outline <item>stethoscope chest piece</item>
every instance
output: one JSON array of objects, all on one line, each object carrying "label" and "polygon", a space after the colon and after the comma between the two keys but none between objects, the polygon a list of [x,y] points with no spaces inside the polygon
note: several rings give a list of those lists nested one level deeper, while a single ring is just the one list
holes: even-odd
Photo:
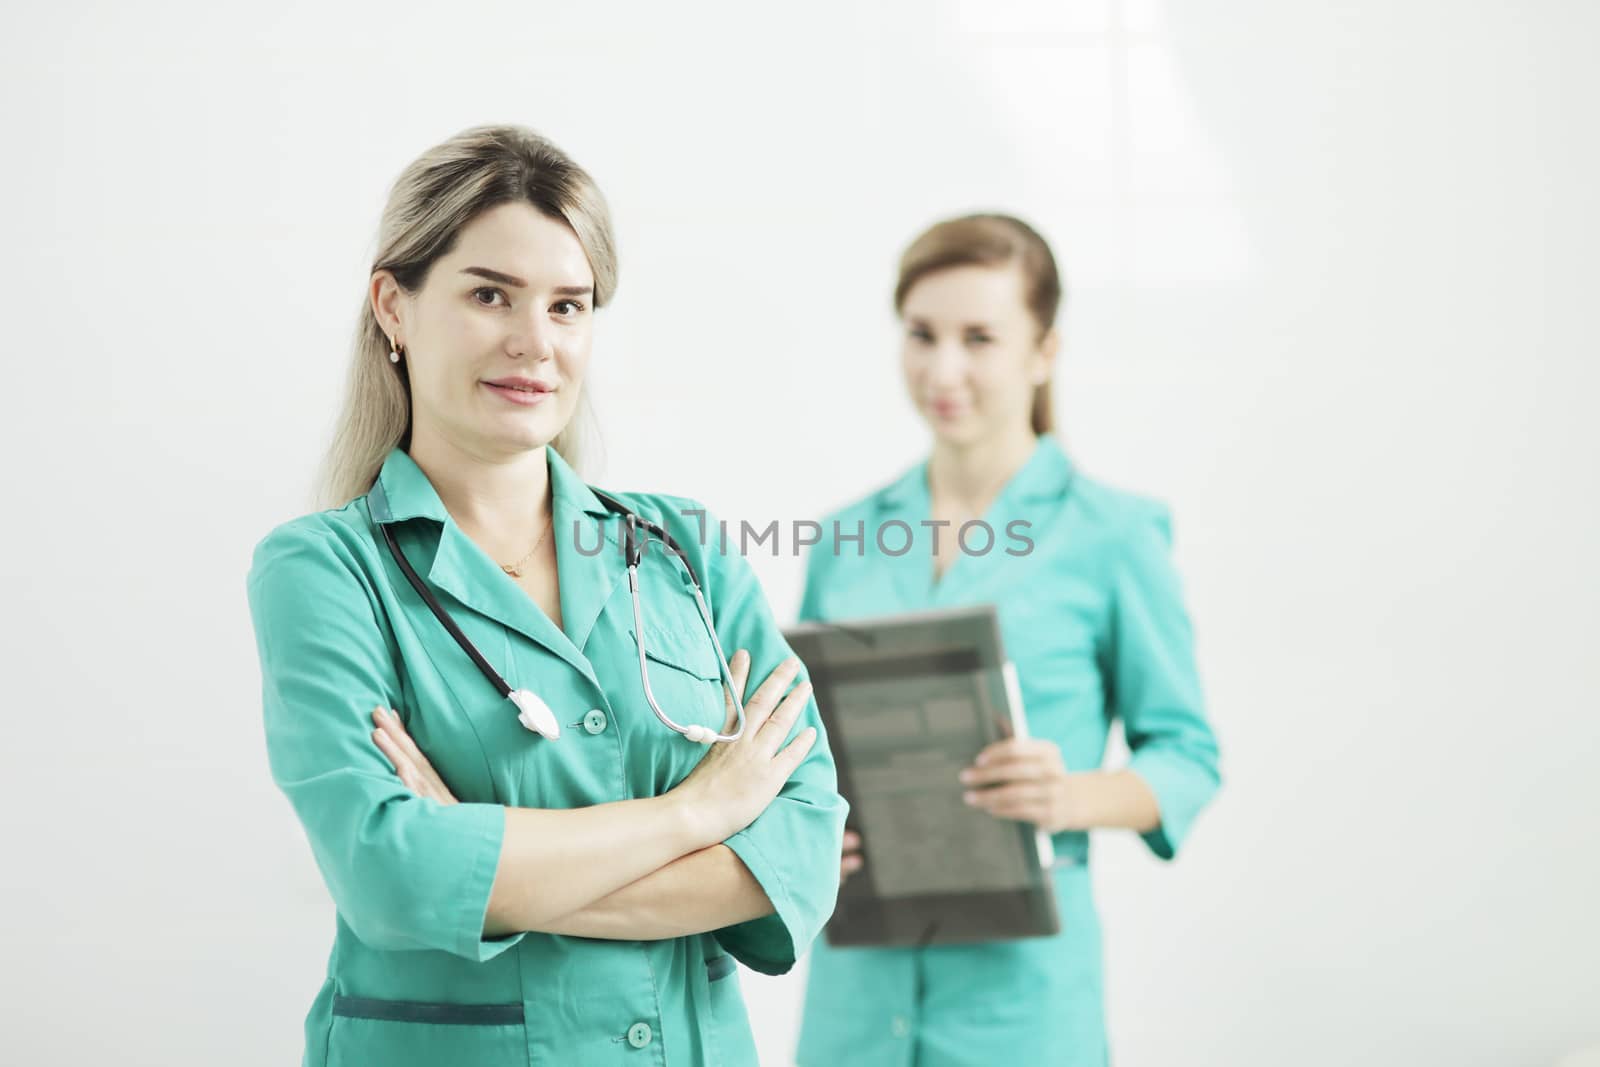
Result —
[{"label": "stethoscope chest piece", "polygon": [[518,719],[524,727],[545,737],[553,740],[559,738],[560,732],[559,724],[551,708],[537,695],[526,689],[519,689],[509,693],[508,697],[519,709]]}]

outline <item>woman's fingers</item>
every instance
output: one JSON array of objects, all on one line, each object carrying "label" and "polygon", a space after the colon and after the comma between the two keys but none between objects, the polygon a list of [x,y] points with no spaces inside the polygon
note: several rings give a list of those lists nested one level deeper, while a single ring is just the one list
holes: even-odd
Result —
[{"label": "woman's fingers", "polygon": [[990,786],[1010,782],[1048,780],[1060,776],[1065,770],[1058,745],[1044,739],[1028,738],[1022,739],[1012,738],[993,743],[980,752],[972,765],[961,772],[958,779],[969,788]]},{"label": "woman's fingers", "polygon": [[382,708],[380,712],[382,716],[384,728],[408,756],[419,772],[426,776],[437,779],[437,775],[428,759],[412,738],[396,712],[392,709]]},{"label": "woman's fingers", "polygon": [[383,719],[383,725],[410,756],[420,769],[432,770],[431,765],[406,730],[397,713],[388,708],[380,709]]},{"label": "woman's fingers", "polygon": [[810,682],[802,682],[789,692],[761,725],[757,736],[768,756],[774,753],[787,737],[795,722],[809,701],[813,688]]},{"label": "woman's fingers", "polygon": [[781,771],[784,782],[790,778],[813,746],[818,736],[817,730],[813,727],[807,727],[777,755],[773,762]]},{"label": "woman's fingers", "polygon": [[[804,683],[785,694],[785,690],[798,674],[801,666],[797,657],[792,656],[779,663],[758,688],[744,699],[746,740],[766,734],[762,728],[772,722],[782,726],[778,736],[769,742],[766,751],[769,756],[774,753],[812,692],[810,684]],[[746,691],[752,657],[742,648],[728,662],[733,684],[741,694]],[[725,690],[726,732],[736,728],[737,716],[731,693]]]},{"label": "woman's fingers", "polygon": [[1017,759],[1046,758],[1059,756],[1059,749],[1053,742],[1040,738],[1009,738],[991,743],[979,752],[973,763],[978,766],[1002,763]]},{"label": "woman's fingers", "polygon": [[380,728],[373,731],[373,738],[378,747],[388,759],[401,781],[414,792],[418,791],[417,780],[418,776],[415,768],[408,757],[386,730]]},{"label": "woman's fingers", "polygon": [[747,730],[759,730],[778,704],[780,696],[798,674],[800,667],[798,658],[791,656],[779,664],[768,676],[746,702],[746,716]]},{"label": "woman's fingers", "polygon": [[860,870],[864,862],[864,857],[861,852],[861,839],[859,834],[854,831],[846,830],[843,836],[841,860],[841,882],[852,873]]},{"label": "woman's fingers", "polygon": [[841,882],[860,869],[862,865],[862,857],[857,853],[847,853],[841,858],[840,872]]},{"label": "woman's fingers", "polygon": [[390,709],[379,707],[375,715],[381,731],[389,741],[403,756],[411,766],[412,770],[421,776],[426,777],[432,773],[431,765],[405,729],[397,714]]},{"label": "woman's fingers", "polygon": [[396,773],[404,777],[405,772],[409,769],[409,761],[384,729],[380,727],[373,730],[372,737],[378,748],[388,759]]},{"label": "woman's fingers", "polygon": [[981,787],[1013,781],[1031,780],[1049,777],[1053,771],[1052,765],[1043,754],[1014,755],[997,761],[990,761],[964,769],[959,776],[960,783],[969,787]]},{"label": "woman's fingers", "polygon": [[1049,812],[1049,793],[1046,787],[1038,783],[1030,782],[1008,785],[964,794],[964,800],[970,805],[981,809],[996,817],[1032,822],[1042,822]]},{"label": "woman's fingers", "polygon": [[375,741],[394,766],[402,782],[417,795],[430,797],[442,803],[453,804],[456,799],[430,762],[410,736],[396,713],[380,706],[374,711],[374,720],[380,726],[373,734]]},{"label": "woman's fingers", "polygon": [[977,755],[974,762],[979,765],[992,762],[1002,762],[1028,752],[1035,743],[1030,739],[1006,738],[988,744]]}]

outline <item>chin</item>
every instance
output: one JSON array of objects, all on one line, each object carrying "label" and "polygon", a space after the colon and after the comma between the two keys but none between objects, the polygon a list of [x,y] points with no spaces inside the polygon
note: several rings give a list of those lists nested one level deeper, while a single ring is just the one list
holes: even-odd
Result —
[{"label": "chin", "polygon": [[980,421],[968,414],[955,420],[944,420],[928,413],[925,420],[935,438],[943,442],[954,444],[967,444],[982,437],[984,428]]},{"label": "chin", "polygon": [[506,446],[516,450],[530,451],[543,447],[553,441],[560,429],[553,420],[542,419],[532,420],[509,428],[497,435]]}]

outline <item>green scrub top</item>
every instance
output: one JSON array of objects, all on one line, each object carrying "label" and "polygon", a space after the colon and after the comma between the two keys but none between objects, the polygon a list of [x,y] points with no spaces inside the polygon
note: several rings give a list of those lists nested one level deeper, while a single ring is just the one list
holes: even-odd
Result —
[{"label": "green scrub top", "polygon": [[[394,449],[365,497],[279,525],[256,546],[247,585],[262,669],[265,730],[271,773],[299,818],[336,907],[336,929],[325,978],[305,1021],[307,1067],[442,1065],[755,1065],[758,1060],[733,961],[767,974],[788,972],[835,906],[845,806],[814,701],[790,733],[815,726],[819,740],[765,813],[726,841],[767,893],[777,913],[710,933],[656,941],[610,941],[527,932],[486,938],[482,930],[510,806],[563,809],[663,794],[681,781],[707,751],[659,723],[642,693],[631,597],[618,541],[621,524],[553,449],[547,449],[563,628],[559,627],[453,522],[429,480],[405,451]],[[680,723],[722,727],[726,713],[718,660],[677,559],[652,541],[638,570],[651,682],[658,703]],[[694,562],[724,650],[749,649],[753,683],[791,654],[745,559],[706,550],[699,528],[717,528],[693,500],[650,494],[616,494],[629,508],[663,525]],[[563,732],[551,741],[529,731],[417,596],[373,524],[385,524],[453,619],[513,689],[530,688],[556,712]],[[461,804],[445,805],[409,793],[371,737],[376,705],[393,707]]]},{"label": "green scrub top", "polygon": [[[1101,485],[1076,472],[1054,437],[1043,435],[1023,468],[1003,488],[983,521],[995,532],[991,551],[981,527],[974,527],[940,581],[933,579],[931,536],[956,537],[956,528],[933,529],[925,463],[823,523],[822,543],[810,555],[801,615],[808,620],[841,621],[860,616],[987,602],[995,604],[1008,656],[1017,667],[1029,733],[1057,743],[1071,772],[1100,767],[1112,718],[1121,717],[1132,765],[1160,801],[1161,826],[1142,836],[1157,856],[1170,860],[1219,784],[1216,740],[1204,716],[1189,623],[1169,553],[1170,521],[1164,505]],[[1100,930],[1090,888],[1087,833],[1065,832],[1054,836],[1056,888],[1062,931],[1054,937],[919,948],[834,948],[819,937],[811,954],[798,1055],[802,1067],[860,1063],[883,1067],[945,1067],[998,1064],[1099,1067],[1109,1061],[1104,1031]],[[865,841],[867,864],[858,877],[871,877],[871,841]]]}]

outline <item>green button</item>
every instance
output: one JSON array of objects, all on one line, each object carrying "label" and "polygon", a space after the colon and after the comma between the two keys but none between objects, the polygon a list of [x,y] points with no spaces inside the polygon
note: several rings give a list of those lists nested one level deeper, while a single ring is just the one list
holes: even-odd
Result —
[{"label": "green button", "polygon": [[627,1038],[631,1046],[637,1049],[646,1047],[651,1042],[653,1035],[651,1027],[645,1023],[641,1022],[633,1025],[628,1031]]},{"label": "green button", "polygon": [[589,734],[594,735],[602,733],[606,728],[608,720],[604,712],[599,709],[592,709],[584,716],[583,727]]}]

